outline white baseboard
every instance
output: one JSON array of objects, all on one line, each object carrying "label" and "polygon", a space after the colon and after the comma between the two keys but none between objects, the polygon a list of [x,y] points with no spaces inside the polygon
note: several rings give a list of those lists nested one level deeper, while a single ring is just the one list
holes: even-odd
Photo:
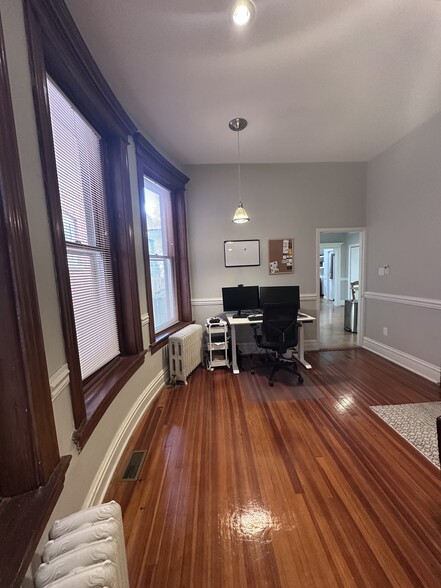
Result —
[{"label": "white baseboard", "polygon": [[362,347],[407,369],[433,382],[438,383],[440,380],[440,367],[429,363],[396,349],[385,345],[368,337],[364,337]]},{"label": "white baseboard", "polygon": [[317,351],[321,348],[320,347],[318,340],[314,339],[309,339],[304,341],[304,350],[307,351]]},{"label": "white baseboard", "polygon": [[85,499],[83,507],[86,508],[103,502],[105,494],[127,444],[137,425],[156,396],[168,380],[168,370],[162,370],[143,392],[122,423],[109,448],[103,460],[100,468]]}]

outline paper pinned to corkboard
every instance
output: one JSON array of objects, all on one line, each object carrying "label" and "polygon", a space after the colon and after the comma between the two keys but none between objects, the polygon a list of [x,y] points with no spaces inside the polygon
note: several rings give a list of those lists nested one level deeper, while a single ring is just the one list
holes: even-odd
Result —
[{"label": "paper pinned to corkboard", "polygon": [[294,239],[292,238],[273,239],[269,239],[269,274],[273,275],[290,273],[294,273]]}]

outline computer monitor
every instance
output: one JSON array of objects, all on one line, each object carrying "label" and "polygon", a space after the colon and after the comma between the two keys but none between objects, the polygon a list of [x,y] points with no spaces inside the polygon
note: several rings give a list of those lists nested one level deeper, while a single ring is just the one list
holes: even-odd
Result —
[{"label": "computer monitor", "polygon": [[300,307],[300,290],[299,286],[265,286],[260,288],[259,296],[260,300],[260,306],[263,308],[264,303],[292,303]]},{"label": "computer monitor", "polygon": [[222,288],[223,309],[225,312],[232,311],[238,316],[245,315],[247,311],[252,311],[259,308],[259,286],[238,286],[236,287],[228,287]]}]

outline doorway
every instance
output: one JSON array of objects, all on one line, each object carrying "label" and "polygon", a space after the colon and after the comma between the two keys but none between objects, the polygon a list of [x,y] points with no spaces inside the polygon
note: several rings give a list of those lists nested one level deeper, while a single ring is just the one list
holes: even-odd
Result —
[{"label": "doorway", "polygon": [[317,338],[319,349],[339,349],[355,347],[361,344],[362,336],[362,302],[365,241],[365,228],[360,228],[317,229],[317,290],[320,294],[317,301]]}]

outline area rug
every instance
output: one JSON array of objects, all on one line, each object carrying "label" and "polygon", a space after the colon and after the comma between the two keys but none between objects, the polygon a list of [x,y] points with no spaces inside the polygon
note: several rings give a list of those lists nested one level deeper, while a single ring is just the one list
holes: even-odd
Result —
[{"label": "area rug", "polygon": [[437,417],[441,415],[441,402],[428,402],[425,403],[377,406],[372,406],[371,409],[428,459],[436,466],[440,469],[436,423]]}]

